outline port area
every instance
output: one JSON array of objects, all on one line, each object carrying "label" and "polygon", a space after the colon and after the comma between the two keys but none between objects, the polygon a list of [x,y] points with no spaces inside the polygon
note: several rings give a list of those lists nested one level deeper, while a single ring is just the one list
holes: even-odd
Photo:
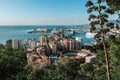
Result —
[{"label": "port area", "polygon": [[73,34],[76,33],[80,33],[84,32],[85,33],[90,31],[81,29],[76,29],[70,28],[72,29],[60,28],[55,28],[51,29],[47,28],[37,28],[39,29],[34,29],[28,32],[29,33],[56,33],[64,31],[66,31]]}]

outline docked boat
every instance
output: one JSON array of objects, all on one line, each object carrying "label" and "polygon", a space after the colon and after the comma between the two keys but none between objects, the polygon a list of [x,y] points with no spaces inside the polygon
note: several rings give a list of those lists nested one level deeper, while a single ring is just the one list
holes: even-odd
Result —
[{"label": "docked boat", "polygon": [[27,32],[30,33],[42,33],[40,32],[44,33],[47,33],[48,29],[46,28],[39,28],[37,29],[32,29],[34,30]]},{"label": "docked boat", "polygon": [[47,32],[48,29],[46,28],[38,28],[37,31],[40,32]]},{"label": "docked boat", "polygon": [[86,37],[91,38],[92,38],[97,34],[95,33],[87,32],[86,35]]}]

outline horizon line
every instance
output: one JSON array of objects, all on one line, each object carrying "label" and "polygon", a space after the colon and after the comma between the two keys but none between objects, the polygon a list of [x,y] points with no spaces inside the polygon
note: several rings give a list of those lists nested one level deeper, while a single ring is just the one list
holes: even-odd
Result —
[{"label": "horizon line", "polygon": [[69,26],[73,26],[84,25],[89,25],[87,24],[72,24],[74,25],[70,24],[47,24],[45,25],[0,25],[1,26],[67,26],[65,25]]}]

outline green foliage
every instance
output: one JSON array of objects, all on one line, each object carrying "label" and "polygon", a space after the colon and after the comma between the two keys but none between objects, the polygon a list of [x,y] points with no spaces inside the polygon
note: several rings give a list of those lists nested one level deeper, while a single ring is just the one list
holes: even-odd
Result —
[{"label": "green foliage", "polygon": [[[117,79],[115,80],[119,80],[120,78],[119,73],[120,75],[120,61],[119,63],[120,59],[120,44],[119,46],[120,42],[120,37],[117,38],[113,40],[114,39],[108,39],[109,49],[108,48],[108,53],[109,57],[108,55],[109,59],[110,67],[111,76],[112,80]],[[110,46],[110,44],[111,44],[111,45]]]},{"label": "green foliage", "polygon": [[12,78],[16,76],[16,75],[21,73],[23,70],[23,68],[26,64],[26,60],[25,56],[26,54],[24,49],[14,50],[16,49],[7,49],[3,47],[1,47],[0,50],[0,80],[4,80],[8,79],[9,80],[11,76],[11,78]]},{"label": "green foliage", "polygon": [[118,0],[106,0],[107,4],[115,11],[116,11],[120,10],[120,1]]},{"label": "green foliage", "polygon": [[104,54],[103,50],[98,49],[97,51],[96,58],[97,56],[97,61],[98,61],[96,65],[96,67],[94,71],[95,71],[94,74],[95,72],[94,76],[95,80],[103,80],[103,79],[107,80],[106,67],[105,63],[105,59],[103,55],[104,55]]},{"label": "green foliage", "polygon": [[[120,44],[119,46],[120,42],[120,37],[114,39],[110,39],[112,38],[107,39],[108,51],[107,49],[108,52],[109,64],[111,80],[120,80],[120,75],[119,77],[120,71],[120,61],[119,63],[120,59]],[[100,80],[107,79],[106,76],[105,64],[105,60],[103,56],[104,53],[103,50],[99,50],[98,48],[97,53],[96,55],[98,60],[97,67],[96,67],[94,76],[98,77],[97,78],[97,79],[94,80]]]}]

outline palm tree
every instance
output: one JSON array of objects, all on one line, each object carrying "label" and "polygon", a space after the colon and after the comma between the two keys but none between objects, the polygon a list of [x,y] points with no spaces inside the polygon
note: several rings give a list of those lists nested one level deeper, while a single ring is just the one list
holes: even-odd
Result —
[{"label": "palm tree", "polygon": [[[108,23],[107,17],[108,19],[108,14],[113,14],[114,12],[110,9],[112,8],[106,8],[106,7],[104,4],[103,6],[104,0],[96,0],[98,1],[94,3],[90,0],[88,0],[85,6],[89,8],[88,9],[87,12],[92,14],[89,15],[89,16],[88,20],[92,21],[90,23],[91,28],[90,29],[91,32],[97,29],[98,30],[99,30],[97,34],[95,36],[95,40],[96,38],[97,42],[101,42],[103,45],[104,52],[106,64],[106,67],[108,80],[110,80],[110,77],[109,64],[107,52],[106,42],[105,38],[106,40],[105,36],[106,34],[109,30],[109,29],[113,28],[114,24],[112,23]],[[99,14],[96,15],[91,13],[93,12],[97,12]]]}]

